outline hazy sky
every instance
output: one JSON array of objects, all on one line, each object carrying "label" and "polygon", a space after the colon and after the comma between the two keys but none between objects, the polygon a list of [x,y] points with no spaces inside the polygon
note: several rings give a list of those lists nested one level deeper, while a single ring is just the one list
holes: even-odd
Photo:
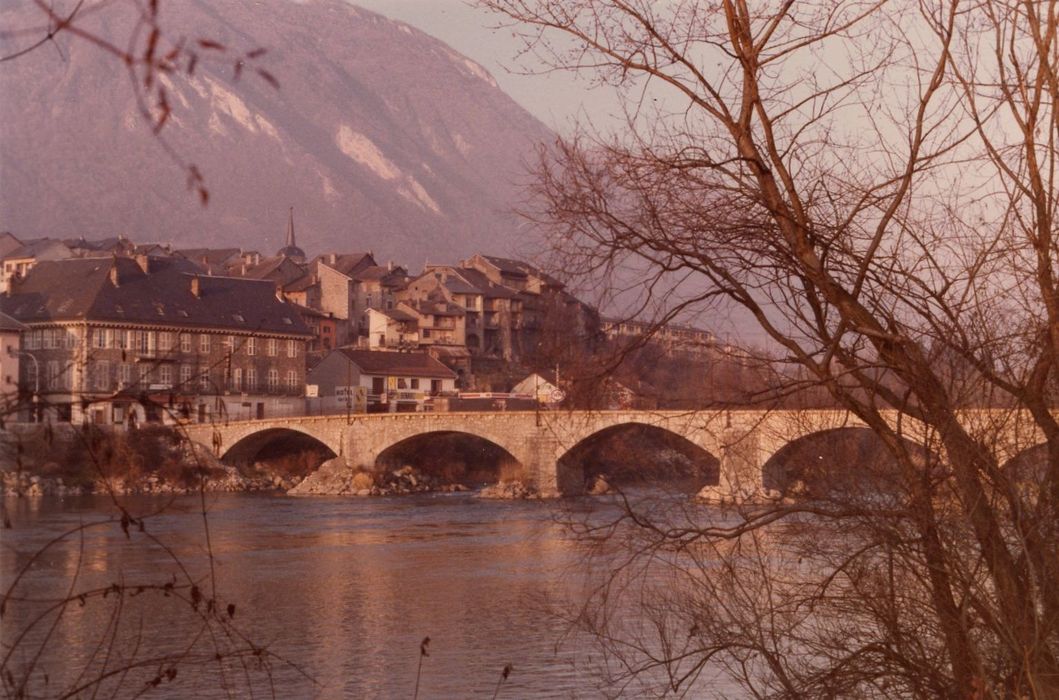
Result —
[{"label": "hazy sky", "polygon": [[513,34],[511,29],[497,28],[504,18],[473,6],[464,0],[352,0],[353,4],[407,23],[447,43],[456,50],[478,62],[493,74],[503,90],[551,128],[560,132],[568,132],[574,118],[586,116],[598,125],[613,123],[621,114],[616,96],[611,89],[592,89],[586,81],[568,73],[552,72],[545,75],[524,75],[527,65],[521,65],[517,55],[522,43]]}]

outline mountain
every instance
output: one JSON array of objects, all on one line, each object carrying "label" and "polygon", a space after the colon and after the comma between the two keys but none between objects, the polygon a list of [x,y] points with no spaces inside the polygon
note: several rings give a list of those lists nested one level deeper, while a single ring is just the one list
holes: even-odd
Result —
[{"label": "mountain", "polygon": [[[89,43],[66,35],[0,67],[0,227],[26,239],[41,236],[101,238],[122,233],[137,241],[171,241],[181,246],[236,245],[270,254],[283,245],[288,206],[294,206],[299,246],[308,251],[363,250],[417,264],[426,259],[448,261],[481,249],[504,254],[531,254],[533,241],[511,210],[524,200],[523,190],[537,145],[554,139],[548,129],[502,92],[487,71],[438,40],[406,25],[337,0],[169,0],[161,3],[160,23],[167,37],[186,36],[189,46],[204,38],[226,46],[226,58],[207,59],[217,51],[204,49],[191,77],[183,71],[161,78],[173,111],[161,134],[177,155],[201,170],[210,199],[205,208],[186,186],[184,171],[169,158],[136,107],[136,93],[122,63]],[[82,25],[123,47],[133,34],[134,17],[128,11],[145,3],[89,3]],[[32,2],[0,12],[0,27],[21,27],[40,23]],[[235,79],[232,56],[261,47],[268,50]],[[252,70],[261,66],[279,82],[278,90]],[[10,36],[0,47],[5,54],[14,47]]]}]

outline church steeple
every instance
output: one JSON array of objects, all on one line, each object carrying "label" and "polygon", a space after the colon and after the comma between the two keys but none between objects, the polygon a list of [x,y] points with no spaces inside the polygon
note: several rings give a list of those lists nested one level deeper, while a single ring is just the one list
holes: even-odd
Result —
[{"label": "church steeple", "polygon": [[305,253],[296,245],[294,224],[293,211],[293,206],[290,206],[286,237],[286,245],[278,251],[277,255],[291,258],[298,262],[304,262],[305,258]]}]

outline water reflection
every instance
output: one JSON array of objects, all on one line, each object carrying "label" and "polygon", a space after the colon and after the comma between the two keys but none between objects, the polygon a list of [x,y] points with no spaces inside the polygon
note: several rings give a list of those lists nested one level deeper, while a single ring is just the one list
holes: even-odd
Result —
[{"label": "water reflection", "polygon": [[[420,640],[431,636],[430,657],[424,659],[420,698],[491,697],[504,664],[515,665],[501,695],[508,697],[582,697],[595,695],[589,671],[594,661],[591,648],[571,637],[557,647],[566,630],[564,623],[541,614],[535,601],[541,598],[569,599],[585,592],[582,552],[554,520],[562,505],[556,503],[483,501],[464,495],[417,496],[394,499],[301,499],[240,494],[208,496],[208,519],[219,597],[237,604],[237,619],[249,638],[297,664],[315,679],[313,683],[292,668],[272,666],[278,697],[409,697],[414,687]],[[106,586],[113,582],[165,582],[177,569],[167,552],[133,531],[128,539],[113,521],[72,538],[41,555],[21,589],[40,597],[64,595],[74,573],[79,587]],[[107,517],[113,509],[104,499],[89,497],[66,500],[8,500],[13,529],[4,532],[0,566],[5,586],[30,555],[63,530]],[[166,503],[151,498],[127,499],[132,513],[161,512],[147,520],[147,531],[167,544],[196,580],[204,580],[209,567],[198,500],[191,496]],[[67,680],[63,673],[101,652],[94,647],[113,620],[113,605],[69,606],[41,663],[53,690]],[[124,600],[121,654],[131,655],[135,644],[172,650],[191,632],[179,600],[146,596]],[[212,670],[196,680],[180,677],[157,690],[164,697],[224,697]],[[6,645],[31,612],[29,603],[10,603],[2,633]],[[129,685],[124,695],[134,695],[143,686]]]}]

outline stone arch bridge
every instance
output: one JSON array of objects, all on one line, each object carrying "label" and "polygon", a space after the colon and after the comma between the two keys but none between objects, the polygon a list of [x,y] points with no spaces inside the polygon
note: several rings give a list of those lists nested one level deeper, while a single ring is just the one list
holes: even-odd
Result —
[{"label": "stone arch bridge", "polygon": [[[630,425],[650,426],[676,435],[720,460],[720,475],[715,494],[718,500],[739,501],[753,498],[763,490],[763,469],[771,457],[790,443],[814,434],[844,428],[866,427],[852,412],[838,410],[723,410],[683,411],[570,411],[364,414],[297,417],[186,426],[189,439],[211,447],[216,455],[229,462],[247,461],[272,440],[295,431],[313,437],[351,465],[372,469],[381,453],[409,439],[438,434],[462,433],[484,439],[507,451],[523,467],[525,476],[544,493],[556,494],[567,491],[559,467],[560,460],[573,448],[609,429]],[[1029,417],[1007,411],[983,409],[965,412],[960,420],[979,433],[987,430],[1000,445],[1000,457],[1005,460],[1042,441]],[[929,447],[936,444],[920,424],[896,411],[884,412],[884,417],[906,440]]]}]

